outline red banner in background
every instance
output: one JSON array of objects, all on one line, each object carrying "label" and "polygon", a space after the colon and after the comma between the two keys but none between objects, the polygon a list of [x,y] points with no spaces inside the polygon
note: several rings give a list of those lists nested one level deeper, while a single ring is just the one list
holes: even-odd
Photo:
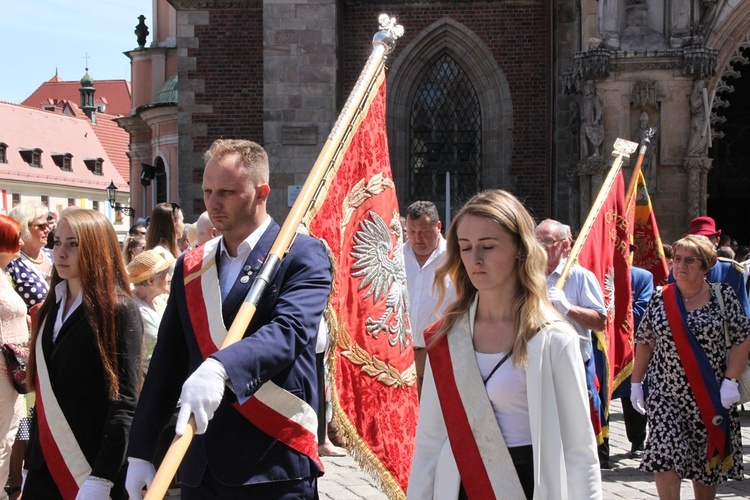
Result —
[{"label": "red banner in background", "polygon": [[370,107],[349,144],[322,203],[318,203],[308,216],[308,226],[312,235],[327,241],[335,264],[334,291],[327,316],[330,330],[336,346],[332,367],[335,384],[332,388],[335,420],[347,440],[347,447],[360,464],[376,478],[389,498],[404,498],[414,449],[418,409],[418,403],[411,334],[407,312],[408,306],[397,198],[390,165],[385,124],[385,83],[382,73],[370,97]]},{"label": "red banner in background", "polygon": [[637,248],[634,254],[633,265],[648,270],[653,274],[655,287],[666,284],[669,273],[669,269],[663,249],[661,239],[654,212],[643,173],[639,170],[634,195],[630,198],[632,207],[628,207],[629,222],[632,229],[633,241]]},{"label": "red banner in background", "polygon": [[622,173],[620,170],[613,184],[578,257],[578,263],[595,274],[603,292],[607,318],[605,332],[594,332],[593,344],[602,403],[607,414],[612,393],[617,387],[631,372],[634,353],[632,335],[633,322],[629,257],[630,238],[624,196],[625,187]]}]

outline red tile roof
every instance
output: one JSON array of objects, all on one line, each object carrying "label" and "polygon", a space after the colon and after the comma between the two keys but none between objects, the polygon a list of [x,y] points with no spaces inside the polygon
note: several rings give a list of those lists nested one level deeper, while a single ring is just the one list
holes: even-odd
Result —
[{"label": "red tile roof", "polygon": [[[130,191],[126,181],[120,174],[95,130],[108,130],[102,135],[107,136],[111,127],[117,128],[111,117],[97,116],[98,122],[109,124],[93,126],[87,119],[34,109],[24,106],[0,102],[0,142],[7,144],[6,154],[8,163],[0,163],[0,179],[8,179],[54,185],[61,185],[104,190],[112,179],[121,191]],[[22,157],[19,150],[41,148],[41,168],[30,166]],[[56,165],[51,154],[72,154],[71,172],[64,171]],[[102,175],[96,175],[85,166],[84,159],[103,158]]]},{"label": "red tile roof", "polygon": [[[93,129],[103,146],[113,164],[124,180],[129,182],[130,170],[130,161],[126,154],[129,149],[129,145],[130,137],[128,132],[118,126],[114,120],[115,116],[102,113],[96,113],[96,123],[92,124]],[[73,102],[65,101],[62,105],[60,112],[88,120],[87,115]]]},{"label": "red tile roof", "polygon": [[[129,82],[125,80],[94,80],[95,96],[95,104],[106,103],[105,113],[112,115],[129,115],[131,110],[132,90]],[[81,86],[80,81],[63,81],[56,75],[48,81],[45,82],[20,104],[38,109],[43,105],[55,100],[68,100],[80,104],[80,95],[79,90]]]}]

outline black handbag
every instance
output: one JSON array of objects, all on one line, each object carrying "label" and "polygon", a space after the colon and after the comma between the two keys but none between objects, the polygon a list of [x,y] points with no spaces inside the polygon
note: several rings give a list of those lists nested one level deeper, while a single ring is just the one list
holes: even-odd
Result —
[{"label": "black handbag", "polygon": [[2,350],[7,366],[10,379],[16,391],[20,394],[25,394],[29,391],[26,385],[26,368],[29,355],[29,342],[21,343],[7,343],[2,345]]}]

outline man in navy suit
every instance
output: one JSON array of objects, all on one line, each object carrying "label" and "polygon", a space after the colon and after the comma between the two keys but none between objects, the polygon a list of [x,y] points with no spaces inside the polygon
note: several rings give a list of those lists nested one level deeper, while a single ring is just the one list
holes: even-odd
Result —
[{"label": "man in navy suit", "polygon": [[[621,384],[623,391],[618,393],[621,397],[623,412],[623,419],[625,424],[627,438],[631,443],[630,458],[640,459],[643,454],[645,440],[647,436],[647,417],[634,409],[630,400],[630,378]],[[647,307],[654,289],[652,273],[644,269],[631,266],[632,305],[634,322],[633,334],[634,336]]]},{"label": "man in navy suit", "polygon": [[217,351],[280,228],[266,212],[266,202],[270,191],[268,159],[262,147],[248,140],[217,140],[205,155],[206,165],[203,177],[204,201],[211,220],[222,236],[182,255],[176,263],[169,300],[160,327],[158,339],[132,425],[128,452],[129,468],[126,484],[131,498],[139,497],[142,486],[149,485],[154,476],[153,457],[159,433],[173,412],[179,398],[181,406],[175,433],[182,434],[191,414],[195,417],[196,434],[181,465],[181,498],[314,498],[321,469],[315,438],[317,423],[316,335],[331,287],[331,268],[323,243],[299,233],[258,305],[243,340]]}]

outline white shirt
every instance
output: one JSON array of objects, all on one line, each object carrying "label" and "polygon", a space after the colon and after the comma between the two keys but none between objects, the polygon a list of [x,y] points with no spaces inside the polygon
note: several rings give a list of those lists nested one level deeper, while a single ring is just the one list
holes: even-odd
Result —
[{"label": "white shirt", "polygon": [[435,270],[445,262],[447,245],[446,241],[440,234],[438,245],[422,267],[420,265],[409,242],[404,243],[403,250],[410,306],[409,314],[414,348],[425,348],[424,330],[441,317],[443,311],[455,298],[455,293],[452,281],[446,276],[445,280],[446,290],[446,296],[439,310],[436,309],[439,297],[437,289],[434,285]]},{"label": "white shirt", "polygon": [[67,294],[67,280],[64,280],[56,285],[55,290],[56,301],[59,305],[57,314],[53,330],[52,339],[53,343],[54,343],[63,324],[70,316],[82,303],[82,290],[80,290],[76,297],[73,300],[73,302],[66,315],[64,313],[66,302],[70,299]]},{"label": "white shirt", "polygon": [[247,259],[255,246],[271,223],[271,217],[267,216],[266,220],[242,242],[238,247],[236,257],[230,256],[224,244],[224,237],[221,238],[218,251],[220,256],[219,277],[222,302],[226,297],[236,281]]},{"label": "white shirt", "polygon": [[[590,309],[606,316],[602,290],[595,275],[587,269],[577,264],[572,267],[562,290],[569,302],[574,305]],[[583,328],[579,323],[565,316],[564,311],[558,310],[575,329],[581,338],[580,347],[584,362],[591,359],[592,353],[591,330]],[[547,289],[554,287],[564,268],[566,259],[562,259],[557,267],[547,278]]]}]

